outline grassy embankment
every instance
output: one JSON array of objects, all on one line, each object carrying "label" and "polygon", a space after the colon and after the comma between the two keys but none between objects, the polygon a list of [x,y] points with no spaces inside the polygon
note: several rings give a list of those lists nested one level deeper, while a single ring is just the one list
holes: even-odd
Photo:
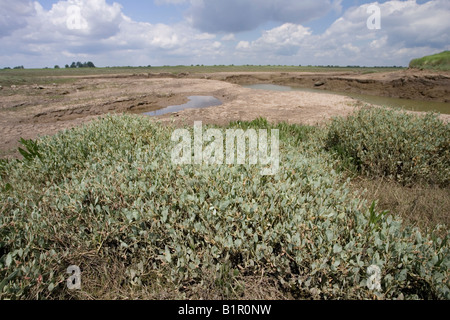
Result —
[{"label": "grassy embankment", "polygon": [[[173,128],[156,124],[141,116],[110,116],[85,126],[25,144],[24,160],[1,161],[0,173],[0,298],[44,299],[81,298],[132,299],[136,298],[277,299],[286,298],[347,299],[449,299],[449,245],[447,241],[447,227],[437,225],[447,221],[445,216],[436,217],[425,227],[415,227],[392,208],[388,213],[353,191],[347,178],[348,172],[368,180],[382,178],[404,188],[411,186],[427,186],[448,190],[450,175],[450,128],[433,116],[419,117],[384,109],[368,109],[346,120],[336,120],[326,128],[320,128],[281,124],[271,125],[261,119],[248,123],[231,123],[230,128],[280,129],[281,168],[276,176],[260,176],[260,165],[178,166],[171,162],[171,136]],[[65,286],[66,268],[76,264],[82,269],[82,291],[68,291]],[[368,268],[376,264],[381,270],[381,291],[368,290]]]},{"label": "grassy embankment", "polygon": [[421,58],[415,59],[411,61],[409,67],[411,68],[431,70],[448,71],[450,70],[450,51],[445,51],[434,55],[426,56]]}]

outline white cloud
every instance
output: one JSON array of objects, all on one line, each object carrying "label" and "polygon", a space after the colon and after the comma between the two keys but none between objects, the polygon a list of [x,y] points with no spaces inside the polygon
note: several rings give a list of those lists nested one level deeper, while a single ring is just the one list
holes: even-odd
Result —
[{"label": "white cloud", "polygon": [[229,33],[231,34],[228,34],[222,37],[222,41],[235,41],[236,39],[234,34],[233,33]]},{"label": "white cloud", "polygon": [[219,41],[215,41],[212,45],[212,48],[217,49],[221,48],[222,46],[222,45]]},{"label": "white cloud", "polygon": [[28,0],[18,0],[14,1],[4,0],[0,0],[0,39],[5,36],[11,35],[14,31],[24,27],[27,23],[27,19],[35,14],[35,10],[34,6],[32,2]]},{"label": "white cloud", "polygon": [[[341,47],[342,43],[347,43],[360,49],[354,52],[359,60],[371,61],[373,63],[389,60],[397,64],[401,61],[407,64],[415,52],[406,48],[421,48],[422,52],[430,53],[444,49],[450,44],[450,2],[446,0],[436,0],[421,4],[411,1],[389,1],[378,5],[381,10],[381,30],[368,30],[366,26],[367,8],[369,4],[350,9],[319,38],[321,43],[332,42],[333,39],[339,39],[335,44],[335,50],[337,54],[343,54],[345,48]],[[399,50],[401,48],[407,50]]]},{"label": "white cloud", "polygon": [[375,50],[380,49],[386,47],[388,38],[388,36],[384,36],[382,37],[372,41],[370,44],[370,47]]},{"label": "white cloud", "polygon": [[191,6],[189,12],[189,20],[192,21],[194,27],[203,31],[216,33],[221,32],[230,33],[234,33],[251,30],[267,22],[272,21],[278,22],[303,23],[322,17],[332,10],[339,10],[341,1],[339,0],[280,0],[276,1],[270,0],[210,0],[206,1],[200,0],[195,1],[191,1]]},{"label": "white cloud", "polygon": [[[415,0],[403,1],[388,1],[381,4],[381,30],[368,30],[366,25],[368,4],[349,8],[320,35],[298,22],[291,22],[295,12],[311,12],[310,17],[317,17],[325,13],[317,11],[320,3],[326,10],[342,10],[341,1],[304,1],[234,0],[218,2],[214,0],[160,0],[161,4],[191,3],[191,11],[184,21],[173,24],[137,22],[124,15],[120,4],[102,0],[70,0],[56,2],[50,10],[45,10],[39,3],[26,0],[9,1],[0,0],[0,60],[5,66],[28,64],[38,66],[67,63],[71,60],[88,59],[102,65],[195,64],[251,63],[256,64],[278,64],[407,65],[411,58],[450,49],[450,0],[432,0],[419,5]],[[221,13],[224,18],[251,26],[267,20],[281,20],[280,25],[264,31],[255,40],[230,30],[224,34],[228,21],[217,20],[217,33],[211,30],[199,30],[193,27],[201,20],[213,23],[214,14],[210,17],[203,16],[214,8],[219,11],[223,8],[229,10]],[[74,6],[79,8],[81,28],[70,28],[73,24],[68,23],[75,13],[68,9]],[[197,16],[193,13],[192,8],[200,10]],[[299,22],[308,18],[299,16]],[[280,4],[286,4],[285,8],[280,8]],[[268,5],[272,13],[268,16]],[[242,25],[235,28],[241,31]]]},{"label": "white cloud", "polygon": [[121,5],[114,3],[110,5],[103,0],[70,0],[66,1],[61,1],[53,5],[52,9],[47,13],[41,13],[57,28],[59,33],[66,34],[73,34],[81,36],[101,38],[107,38],[117,33],[124,18],[121,12]]},{"label": "white cloud", "polygon": [[347,43],[342,46],[343,49],[350,53],[355,54],[359,54],[361,50],[357,47],[351,44],[352,43]]},{"label": "white cloud", "polygon": [[[450,1],[442,0],[436,0],[421,4],[417,4],[415,0],[409,1],[390,1],[380,4],[382,24],[382,30],[369,30],[366,23],[369,16],[367,10],[368,4],[350,8],[339,18],[322,34],[314,35],[309,29],[299,25],[288,23],[264,32],[260,38],[250,43],[242,43],[237,46],[237,50],[245,50],[248,56],[256,57],[265,51],[267,57],[277,57],[293,63],[306,60],[308,64],[334,64],[353,65],[407,65],[412,58],[450,48]],[[286,56],[291,58],[286,60]]]},{"label": "white cloud", "polygon": [[252,42],[242,41],[236,47],[237,50],[250,50],[261,53],[268,52],[268,53],[272,52],[278,55],[285,56],[295,55],[298,51],[307,37],[311,35],[311,31],[303,26],[290,23],[287,23],[273,29],[263,32],[262,37]]},{"label": "white cloud", "polygon": [[202,33],[200,34],[199,34],[195,36],[195,40],[208,40],[215,39],[216,37],[216,35],[207,33]]},{"label": "white cloud", "polygon": [[[50,56],[55,60],[59,59],[105,55],[111,60],[118,60],[115,64],[130,63],[135,64],[137,60],[133,59],[133,55],[148,59],[149,55],[154,62],[158,55],[162,58],[170,58],[170,56],[187,56],[195,52],[200,56],[208,54],[215,54],[222,46],[221,42],[215,41],[216,35],[195,30],[188,23],[184,22],[172,25],[162,24],[154,24],[134,21],[122,13],[122,7],[117,3],[110,4],[103,0],[70,0],[56,2],[48,12],[37,2],[33,3],[25,1],[10,10],[11,21],[15,21],[19,17],[26,15],[27,20],[20,25],[12,23],[4,19],[0,21],[10,26],[0,36],[0,59],[6,63],[27,55],[40,56],[46,61]],[[5,5],[4,1],[0,0],[0,5]],[[74,11],[73,6],[80,9]]]},{"label": "white cloud", "polygon": [[406,46],[429,45],[436,45],[441,46],[446,43],[450,43],[450,19],[448,19],[450,12],[450,1],[444,0],[436,0],[421,4],[417,4],[415,0],[410,1],[389,1],[379,5],[381,12],[381,19],[382,29],[370,32],[365,28],[367,15],[366,11],[369,4],[350,9],[327,30],[326,36],[337,36],[351,38],[368,38],[375,35],[383,37],[387,35],[390,45],[401,42]]},{"label": "white cloud", "polygon": [[265,31],[263,35],[260,39],[255,42],[257,44],[266,44],[279,46],[292,45],[301,45],[303,39],[311,34],[310,30],[300,25],[296,25],[291,23],[287,23],[268,31]]},{"label": "white cloud", "polygon": [[247,41],[240,41],[236,47],[237,50],[246,50],[250,49],[250,43]]}]

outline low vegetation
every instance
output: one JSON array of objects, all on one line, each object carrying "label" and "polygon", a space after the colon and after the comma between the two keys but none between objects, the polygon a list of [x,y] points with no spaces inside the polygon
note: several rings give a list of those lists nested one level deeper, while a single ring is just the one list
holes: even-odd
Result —
[{"label": "low vegetation", "polygon": [[[384,174],[382,161],[373,168],[367,162],[373,152],[383,152],[383,156],[396,164],[401,155],[387,145],[401,142],[400,149],[409,143],[418,146],[401,150],[414,157],[421,152],[417,169],[399,171],[405,182],[425,178],[442,184],[448,176],[448,171],[440,176],[435,173],[449,162],[449,147],[442,141],[449,134],[448,129],[431,116],[419,119],[378,109],[361,111],[347,121],[338,120],[327,129],[284,124],[270,125],[262,118],[250,123],[230,123],[229,128],[280,129],[280,172],[273,176],[261,176],[259,165],[178,166],[171,163],[171,127],[158,124],[140,116],[108,116],[91,124],[32,142],[23,141],[22,160],[2,161],[0,167],[0,299],[119,298],[123,299],[144,298],[227,298],[368,299],[449,299],[449,249],[445,225],[424,232],[403,222],[396,213],[379,210],[375,202],[365,202],[342,178],[343,157],[352,157],[360,170],[371,175]],[[380,139],[393,136],[393,141],[383,141],[387,150],[369,149],[360,152],[358,145],[371,138],[357,134],[357,130],[366,131]],[[67,268],[71,265],[80,266],[82,273],[82,290],[70,291],[66,288]],[[381,269],[381,290],[370,290],[368,268],[375,265]],[[412,134],[405,143],[402,130]],[[423,154],[427,143],[431,143],[429,155]],[[433,151],[436,146],[442,149],[435,158]],[[378,122],[389,119],[392,125]]]},{"label": "low vegetation", "polygon": [[62,81],[74,81],[75,77],[94,75],[127,74],[162,73],[168,73],[173,74],[231,72],[332,72],[344,71],[365,73],[386,72],[404,69],[399,67],[360,67],[354,66],[345,67],[331,66],[327,67],[315,66],[254,66],[250,65],[238,66],[227,66],[223,65],[207,66],[156,66],[134,67],[108,67],[104,68],[88,67],[79,67],[84,65],[80,63],[72,63],[70,66],[66,64],[66,68],[28,69],[22,70],[0,69],[0,85],[4,86],[13,85],[32,85],[35,83],[50,83]]},{"label": "low vegetation", "polygon": [[[78,61],[77,63],[73,62],[72,63],[70,66],[67,64],[66,63],[65,68],[95,68],[95,66],[93,62],[90,62],[92,61],[82,63]],[[56,69],[58,69],[57,67]]]},{"label": "low vegetation", "polygon": [[437,70],[446,71],[450,70],[450,51],[445,51],[434,55],[426,56],[421,58],[415,59],[411,61],[409,66],[410,68],[425,69]]},{"label": "low vegetation", "polygon": [[381,109],[373,108],[363,109],[347,118],[339,118],[334,120],[330,126],[326,145],[329,150],[333,150],[342,156],[343,162],[351,164],[359,173],[369,176],[384,177],[397,181],[404,185],[421,182],[447,187],[450,182],[450,124],[446,124],[435,114],[430,113],[425,116],[421,117],[392,109],[385,108]]}]

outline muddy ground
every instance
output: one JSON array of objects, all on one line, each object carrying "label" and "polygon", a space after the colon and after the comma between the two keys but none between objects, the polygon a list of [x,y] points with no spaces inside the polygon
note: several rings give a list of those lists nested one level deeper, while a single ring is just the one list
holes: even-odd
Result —
[{"label": "muddy ground", "polygon": [[210,76],[211,79],[220,80],[240,84],[268,83],[326,90],[329,91],[355,93],[380,96],[418,100],[442,102],[450,102],[450,72],[437,72],[410,70],[366,74],[353,72],[313,73],[269,73],[215,74]]},{"label": "muddy ground", "polygon": [[[0,157],[16,157],[19,138],[34,139],[40,136],[53,134],[61,130],[81,125],[108,113],[130,113],[139,114],[173,105],[186,104],[188,96],[199,95],[214,96],[223,102],[222,106],[200,109],[192,109],[148,119],[181,124],[192,124],[196,120],[204,123],[225,124],[237,120],[252,120],[261,116],[273,122],[285,121],[289,123],[294,123],[315,125],[324,123],[334,116],[344,116],[350,114],[361,103],[351,98],[339,95],[295,91],[289,92],[278,92],[247,89],[239,85],[244,84],[269,83],[298,86],[344,92],[352,92],[376,95],[433,101],[450,102],[450,72],[405,71],[365,74],[351,72],[317,73],[255,73],[167,74],[102,75],[78,77],[75,82],[49,85],[16,86],[0,88]],[[450,121],[450,115],[441,115],[446,121]]]}]

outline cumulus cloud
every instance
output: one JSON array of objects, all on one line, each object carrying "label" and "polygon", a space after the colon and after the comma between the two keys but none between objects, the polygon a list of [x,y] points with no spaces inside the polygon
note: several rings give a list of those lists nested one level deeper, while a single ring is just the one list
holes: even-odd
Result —
[{"label": "cumulus cloud", "polygon": [[290,23],[287,23],[270,30],[264,31],[262,37],[250,43],[246,41],[242,41],[237,45],[236,49],[241,50],[249,50],[261,52],[273,52],[280,55],[285,56],[293,55],[297,53],[306,38],[311,35],[310,29],[302,26]]},{"label": "cumulus cloud", "polygon": [[[370,3],[348,8],[323,32],[316,33],[314,28],[305,27],[304,21],[325,15],[329,9],[339,13],[342,8],[340,0],[318,0],[314,1],[282,0],[278,1],[266,0],[159,0],[160,4],[190,4],[185,20],[174,24],[138,22],[125,15],[120,4],[104,0],[69,0],[56,2],[50,10],[45,10],[37,1],[22,0],[12,1],[0,0],[0,60],[6,65],[18,65],[30,61],[40,66],[54,62],[79,59],[96,61],[104,61],[104,65],[144,64],[212,64],[235,63],[274,64],[407,65],[411,58],[450,49],[450,0],[431,0],[421,4],[414,0],[403,1],[393,0],[378,4],[381,10],[381,30],[368,30],[366,23],[369,16],[367,9]],[[256,39],[239,32],[253,29],[269,21],[279,21],[278,25],[262,32]]]},{"label": "cumulus cloud", "polygon": [[67,1],[61,1],[53,5],[52,9],[48,12],[41,13],[47,16],[48,20],[53,24],[58,31],[63,34],[73,34],[87,37],[102,38],[107,38],[119,32],[120,24],[124,21],[124,17],[121,12],[121,5],[114,3],[110,5],[103,0],[71,0]]},{"label": "cumulus cloud", "polygon": [[222,40],[225,41],[232,41],[236,40],[235,35],[233,33],[229,33],[231,34],[228,34],[222,37]]},{"label": "cumulus cloud", "polygon": [[383,22],[386,30],[389,34],[389,40],[390,44],[401,43],[406,47],[423,46],[428,46],[438,48],[446,44],[450,44],[450,1],[444,0],[438,0],[419,5],[413,1],[409,1],[403,5],[397,1],[393,1],[382,6],[382,10],[386,11],[386,16]]},{"label": "cumulus cloud", "polygon": [[34,6],[32,2],[28,0],[18,0],[14,1],[4,0],[0,0],[0,38],[12,34],[16,30],[26,26],[27,22],[27,19],[35,14],[35,10]]},{"label": "cumulus cloud", "polygon": [[413,0],[407,1],[389,1],[378,5],[381,10],[381,30],[367,30],[366,21],[367,9],[370,4],[367,4],[347,10],[340,19],[330,26],[326,32],[317,39],[320,43],[332,43],[336,53],[342,56],[350,54],[343,44],[350,44],[353,48],[358,46],[359,50],[353,50],[353,57],[361,59],[361,55],[367,61],[371,57],[380,61],[393,60],[401,60],[407,61],[415,56],[435,52],[449,47],[450,41],[450,2],[446,0],[435,0],[420,4]]},{"label": "cumulus cloud", "polygon": [[294,0],[229,0],[225,1],[221,0],[192,0],[189,15],[194,27],[204,31],[215,33],[221,32],[234,33],[251,30],[267,22],[272,21],[285,23],[286,22],[301,24],[321,17],[325,15],[331,10],[339,10],[341,1],[323,0],[306,0],[302,1]]},{"label": "cumulus cloud", "polygon": [[[9,56],[4,61],[19,55],[45,55],[73,57],[106,54],[117,57],[126,56],[126,60],[133,60],[131,55],[135,54],[142,57],[149,56],[149,52],[163,56],[185,56],[197,49],[200,56],[204,54],[216,54],[221,47],[221,42],[215,41],[216,35],[195,30],[186,21],[173,25],[136,22],[123,14],[121,5],[117,3],[108,3],[104,0],[76,0],[60,1],[54,4],[50,10],[44,10],[40,3],[21,0],[14,6],[6,5],[4,0],[0,0],[0,5],[9,8],[8,14],[0,20],[6,27],[2,29],[0,55]],[[13,21],[25,21],[19,24]],[[27,20],[19,19],[26,16]]]},{"label": "cumulus cloud", "polygon": [[363,17],[367,17],[367,9],[369,4],[350,9],[326,31],[326,36],[337,36],[356,39],[368,39],[375,36],[380,38],[387,37],[388,44],[392,45],[401,44],[407,47],[420,46],[443,47],[441,46],[450,43],[450,19],[448,19],[450,12],[450,2],[446,0],[434,0],[423,4],[419,4],[414,0],[410,1],[390,1],[380,4],[382,26],[381,30],[374,32],[368,32],[366,25],[366,21]]},{"label": "cumulus cloud", "polygon": [[250,45],[251,44],[247,41],[240,41],[236,47],[237,50],[247,50],[251,48]]},{"label": "cumulus cloud", "polygon": [[310,63],[325,64],[332,64],[334,60],[345,64],[378,65],[387,64],[406,65],[411,58],[450,48],[450,2],[445,0],[435,0],[420,4],[413,0],[407,1],[390,1],[380,4],[382,26],[381,30],[368,30],[367,25],[367,20],[369,16],[367,12],[368,4],[350,8],[339,18],[322,34],[313,34],[309,29],[297,24],[288,23],[264,32],[260,38],[251,42],[238,44],[236,50],[245,51],[249,57],[253,52],[255,57],[262,52],[266,52],[267,56],[292,57],[291,61],[302,61],[306,60]]}]

